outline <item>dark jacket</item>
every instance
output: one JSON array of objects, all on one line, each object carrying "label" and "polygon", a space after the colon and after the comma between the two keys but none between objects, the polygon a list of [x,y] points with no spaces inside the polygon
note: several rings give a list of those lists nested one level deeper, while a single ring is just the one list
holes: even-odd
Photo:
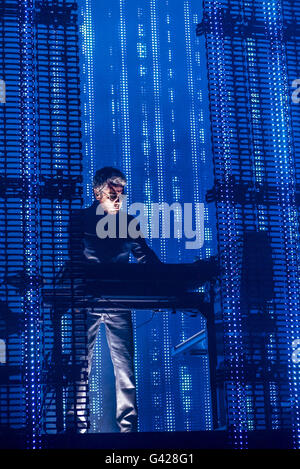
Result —
[{"label": "dark jacket", "polygon": [[[97,215],[96,212],[99,202],[95,201],[90,207],[73,212],[71,215],[69,227],[69,246],[70,260],[75,261],[93,263],[128,263],[130,253],[132,253],[139,263],[162,263],[152,249],[148,246],[142,233],[138,238],[134,239],[126,229],[126,237],[123,238],[119,236],[119,229],[120,217],[125,216],[121,212],[111,216],[116,218],[116,237],[107,237],[102,239],[98,236],[96,231],[98,223],[104,215]],[[132,215],[127,214],[127,227],[134,218]],[[139,230],[139,224],[136,229]]]}]

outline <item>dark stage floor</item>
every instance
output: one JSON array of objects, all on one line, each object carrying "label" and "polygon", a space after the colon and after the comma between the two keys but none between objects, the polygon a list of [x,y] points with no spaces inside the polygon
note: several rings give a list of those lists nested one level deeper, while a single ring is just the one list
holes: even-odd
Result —
[{"label": "dark stage floor", "polygon": [[[62,435],[43,435],[42,440],[42,447],[45,449],[111,449],[118,450],[141,449],[178,449],[182,450],[201,449],[230,449],[234,448],[231,434],[225,431],[202,431],[198,432],[152,432],[125,434],[111,433],[105,433],[81,435],[74,434]],[[257,431],[255,432],[248,432],[248,449],[291,449],[291,434],[287,431]],[[24,435],[1,432],[0,444],[0,448],[5,449],[24,449],[25,441]]]}]

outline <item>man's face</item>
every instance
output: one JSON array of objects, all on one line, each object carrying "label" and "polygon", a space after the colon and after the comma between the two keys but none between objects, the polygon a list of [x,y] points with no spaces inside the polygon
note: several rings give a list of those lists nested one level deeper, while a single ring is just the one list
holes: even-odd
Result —
[{"label": "man's face", "polygon": [[104,211],[110,214],[117,214],[120,209],[122,205],[122,200],[116,196],[123,194],[123,187],[118,185],[116,186],[112,186],[105,184],[101,191],[94,189],[94,193],[96,198],[101,205]]}]

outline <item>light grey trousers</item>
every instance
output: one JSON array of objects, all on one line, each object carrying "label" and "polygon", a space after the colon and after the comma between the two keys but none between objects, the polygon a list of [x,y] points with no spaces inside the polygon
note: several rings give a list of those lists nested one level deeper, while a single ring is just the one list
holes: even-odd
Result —
[{"label": "light grey trousers", "polygon": [[79,381],[76,382],[72,392],[70,392],[67,401],[66,430],[76,430],[80,433],[86,433],[88,428],[87,407],[87,391],[88,379],[91,369],[92,363],[93,351],[101,323],[104,322],[105,326],[106,336],[115,375],[116,403],[116,422],[121,432],[130,432],[137,431],[137,416],[136,391],[134,371],[134,350],[131,311],[111,311],[107,312],[99,310],[87,310],[87,353],[86,357],[82,357],[82,364]]}]

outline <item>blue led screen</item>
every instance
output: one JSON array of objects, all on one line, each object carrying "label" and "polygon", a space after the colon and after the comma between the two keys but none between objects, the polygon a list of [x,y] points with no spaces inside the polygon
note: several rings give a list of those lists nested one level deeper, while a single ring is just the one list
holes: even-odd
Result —
[{"label": "blue led screen", "polygon": [[300,7],[294,2],[268,1],[250,2],[224,1],[204,1],[204,17],[196,32],[206,36],[215,176],[215,188],[210,200],[215,201],[217,209],[218,233],[221,272],[224,337],[225,382],[229,427],[233,429],[234,446],[244,448],[248,446],[248,431],[255,430],[293,428],[293,447],[299,447],[299,366],[294,358],[299,332],[299,251],[298,190],[299,166],[296,116],[300,112],[293,97],[299,71],[299,63],[294,51],[300,33],[295,21]]},{"label": "blue led screen", "polygon": [[[217,255],[220,269],[215,288],[215,310],[207,333],[205,319],[191,311],[133,311],[136,373],[140,431],[167,432],[224,429],[233,448],[248,448],[255,431],[288,431],[291,447],[299,449],[299,299],[299,147],[300,78],[298,45],[300,5],[291,0],[239,1],[235,0],[153,0],[113,0],[107,5],[97,0],[13,0],[0,2],[0,233],[0,430],[19,432],[25,446],[35,448],[48,445],[47,437],[65,430],[68,388],[71,383],[74,399],[80,385],[73,380],[85,356],[85,313],[74,312],[74,303],[66,312],[56,282],[68,257],[68,225],[71,211],[93,202],[92,176],[102,166],[116,166],[128,177],[126,206],[142,202],[146,222],[143,227],[147,242],[165,264],[191,263]],[[115,425],[114,378],[104,333],[101,329],[95,349],[90,386],[90,433],[118,431]],[[180,233],[181,209],[190,206],[194,231],[204,243],[190,248],[187,233]],[[154,204],[162,205],[158,237],[152,211]],[[216,339],[217,353],[207,355],[207,337]],[[163,218],[173,206],[170,235]],[[209,298],[207,289],[200,287],[198,292]],[[53,308],[48,295],[57,295]]]},{"label": "blue led screen", "polygon": [[[124,171],[127,177],[128,203],[143,202],[149,210],[148,223],[149,234],[151,230],[150,208],[153,203],[188,204],[204,203],[205,241],[202,248],[187,250],[184,238],[151,238],[150,233],[147,241],[164,263],[189,263],[216,253],[214,207],[205,203],[205,193],[213,184],[213,172],[211,152],[205,45],[204,39],[196,37],[196,25],[201,20],[202,9],[198,1],[112,1],[109,6],[95,0],[81,4],[81,29],[84,46],[82,52],[84,67],[83,80],[86,91],[85,104],[86,127],[85,162],[86,204],[90,203],[93,196],[90,189],[92,172],[104,166],[115,166]],[[139,431],[162,431],[210,429],[212,424],[207,357],[171,356],[172,348],[205,327],[203,320],[179,311],[175,313],[156,313],[139,311],[134,313],[139,419]],[[102,397],[112,384],[108,385],[106,354],[102,336],[97,343],[91,385],[91,419],[94,432],[104,428],[111,428],[114,409],[113,403]],[[99,411],[102,416],[99,422]]]}]

